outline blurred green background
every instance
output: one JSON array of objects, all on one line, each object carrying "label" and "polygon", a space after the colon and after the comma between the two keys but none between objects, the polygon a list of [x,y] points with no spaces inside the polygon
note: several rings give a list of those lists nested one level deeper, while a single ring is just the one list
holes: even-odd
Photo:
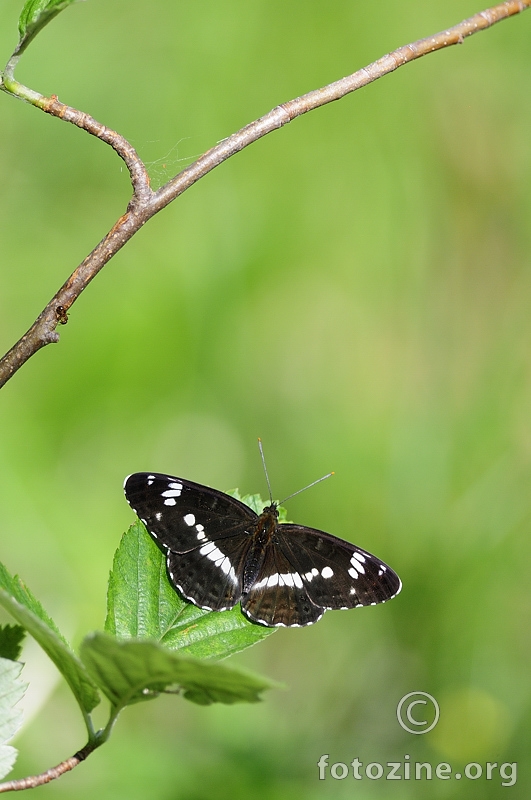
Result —
[{"label": "blurred green background", "polygon": [[[405,583],[401,597],[384,606],[327,614],[316,627],[280,632],[232,660],[288,684],[256,706],[199,708],[176,697],[125,710],[109,743],[68,776],[31,794],[36,798],[198,800],[240,798],[488,798],[529,796],[531,720],[529,669],[531,458],[531,313],[531,106],[529,95],[531,11],[409,66],[276,132],[218,168],[148,224],[102,272],[73,308],[59,345],[40,351],[3,390],[0,399],[1,561],[23,577],[76,646],[87,631],[103,627],[107,575],[121,534],[133,519],[122,495],[122,478],[135,470],[167,471],[226,490],[266,491],[255,439],[262,436],[275,496],[284,496],[332,469],[336,477],[287,503],[290,518],[352,540],[392,564]],[[19,65],[18,80],[91,114],[133,142],[158,186],[208,147],[280,103],[352,72],[401,45],[448,27],[483,8],[471,0],[293,1],[289,2],[92,0],[67,9],[36,39]],[[64,280],[123,212],[129,199],[128,175],[112,151],[94,138],[1,94],[0,157],[0,349],[4,352],[20,337]],[[15,742],[21,751],[14,777],[36,773],[70,756],[85,740],[73,700],[44,656],[30,644],[26,654],[34,717]],[[502,790],[497,770],[491,780],[318,780],[317,760],[324,753],[334,762],[449,761],[456,771],[469,762],[518,762],[518,783]],[[441,705],[441,722],[426,736],[409,735],[396,722],[399,698],[415,689],[432,693]],[[0,7],[0,44],[5,62],[15,45],[20,0],[5,0]]]}]

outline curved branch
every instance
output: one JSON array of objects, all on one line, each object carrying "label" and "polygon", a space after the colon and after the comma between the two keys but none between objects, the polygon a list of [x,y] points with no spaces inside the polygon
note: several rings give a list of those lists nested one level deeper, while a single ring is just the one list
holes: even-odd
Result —
[{"label": "curved branch", "polygon": [[25,86],[13,78],[7,67],[3,75],[0,75],[0,89],[34,106],[51,115],[71,123],[93,135],[110,145],[125,163],[130,174],[133,191],[133,200],[145,201],[151,194],[149,177],[145,166],[132,146],[124,137],[103,125],[87,114],[64,104],[59,101],[55,94],[49,98]]},{"label": "curved branch", "polygon": [[136,204],[148,201],[152,194],[148,173],[142,161],[130,143],[123,137],[116,132],[103,125],[89,115],[60,102],[55,94],[43,104],[42,110],[46,113],[71,123],[83,129],[110,145],[125,163],[130,174]]},{"label": "curved branch", "polygon": [[146,168],[133,148],[125,139],[82,112],[60,103],[55,96],[45,98],[4,75],[3,88],[39,107],[44,111],[74,124],[110,144],[124,161],[130,172],[134,193],[126,213],[120,218],[105,237],[77,268],[48,304],[31,327],[0,361],[0,388],[35,353],[46,345],[60,340],[56,328],[67,321],[67,311],[90,282],[106,264],[147,221],[210,171],[244,148],[299,116],[341,98],[420,57],[455,44],[461,44],[469,36],[531,7],[531,0],[506,0],[442,32],[401,47],[349,76],[280,105],[264,116],[241,129],[212,148],[155,192],[150,189]]}]

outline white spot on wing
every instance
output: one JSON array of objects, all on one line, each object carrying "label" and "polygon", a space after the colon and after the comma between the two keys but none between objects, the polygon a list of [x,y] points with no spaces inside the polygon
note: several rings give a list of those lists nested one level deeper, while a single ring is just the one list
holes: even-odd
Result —
[{"label": "white spot on wing", "polygon": [[220,563],[224,560],[225,556],[224,555],[219,549],[220,548],[216,548],[212,553],[207,556],[210,560],[217,562],[219,561]]},{"label": "white spot on wing", "polygon": [[181,492],[180,490],[168,489],[161,493],[162,498],[163,497],[176,497],[180,496]]},{"label": "white spot on wing", "polygon": [[231,564],[230,560],[226,557],[225,557],[219,566],[224,574],[226,575],[230,572]]},{"label": "white spot on wing", "polygon": [[356,552],[352,556],[350,562],[353,568],[363,575],[365,573],[365,569],[363,566],[362,561],[366,560],[364,556]]},{"label": "white spot on wing", "polygon": [[266,587],[270,588],[276,586],[276,585],[303,588],[303,582],[299,573],[275,573],[266,578],[264,578],[252,586],[253,590],[257,590]]},{"label": "white spot on wing", "polygon": [[[208,542],[199,549],[200,554],[207,557],[210,560],[231,580],[234,585],[238,585],[238,579],[229,558],[220,551],[213,542]],[[198,539],[201,534],[204,538],[204,534],[198,532]]]},{"label": "white spot on wing", "polygon": [[164,501],[164,505],[169,506],[174,506],[176,505],[176,501],[174,497],[166,497]]},{"label": "white spot on wing", "polygon": [[332,577],[334,574],[333,570],[328,566],[325,566],[321,571],[321,575],[324,579],[328,579]]},{"label": "white spot on wing", "polygon": [[238,585],[239,582],[235,572],[232,566],[231,566],[230,570],[227,576],[230,579],[234,585]]},{"label": "white spot on wing", "polygon": [[188,526],[192,526],[195,525],[195,518],[194,514],[190,513],[188,513],[183,517],[184,521]]},{"label": "white spot on wing", "polygon": [[348,573],[353,579],[357,579],[359,576],[357,571],[352,567],[350,569],[349,567]]}]

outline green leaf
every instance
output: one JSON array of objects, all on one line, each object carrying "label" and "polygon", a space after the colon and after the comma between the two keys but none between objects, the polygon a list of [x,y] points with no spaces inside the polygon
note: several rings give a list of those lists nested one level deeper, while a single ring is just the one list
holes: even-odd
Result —
[{"label": "green leaf", "polygon": [[100,701],[99,695],[84,666],[71,649],[55,624],[44,610],[39,602],[17,576],[12,578],[0,562],[0,603],[16,620],[40,645],[66,679],[83,712],[88,714]]},{"label": "green leaf", "polygon": [[40,31],[46,25],[60,12],[77,0],[27,0],[19,17],[19,28],[20,40],[17,50],[21,51]]},{"label": "green leaf", "polygon": [[14,661],[18,660],[22,650],[22,643],[26,633],[24,628],[18,625],[6,625],[0,627],[0,657]]},{"label": "green leaf", "polygon": [[[265,507],[270,504],[268,502],[264,502],[260,494],[252,494],[241,496],[238,489],[230,491],[226,493],[249,506],[256,514],[260,515]],[[283,523],[288,521],[287,516],[287,512],[285,508],[279,505],[277,508],[279,516],[279,522]]]},{"label": "green leaf", "polygon": [[[183,600],[170,584],[167,577],[165,557],[148,534],[143,524],[138,521],[124,535],[115,556],[109,581],[105,630],[109,633],[124,638],[144,637],[154,639],[169,648],[195,657],[207,659],[221,659],[238,652],[264,639],[276,630],[256,625],[248,621],[241,612],[239,605],[231,610],[223,612],[211,612],[203,610]],[[264,504],[259,500],[260,512]],[[259,496],[252,496],[252,501]]]},{"label": "green leaf", "polygon": [[266,638],[278,629],[268,628],[251,623],[243,615],[239,606],[225,612],[209,612],[186,603],[183,613],[177,618],[160,642],[171,650],[177,650],[181,653],[204,659],[222,659],[239,652]]},{"label": "green leaf", "polygon": [[257,702],[262,692],[277,685],[264,678],[239,670],[187,657],[171,652],[153,641],[120,641],[104,633],[97,632],[86,637],[81,644],[80,653],[83,661],[96,682],[117,710],[131,704],[153,698],[158,693],[177,685],[182,691],[185,698],[202,705],[218,702],[230,704],[237,702]]},{"label": "green leaf", "polygon": [[33,595],[18,576],[11,577],[4,565],[0,562],[0,588],[7,592],[20,604],[30,611],[59,637],[66,646],[66,641],[53,621],[49,616],[40,603]]},{"label": "green leaf", "polygon": [[20,680],[20,673],[24,665],[16,661],[0,658],[0,780],[11,771],[17,756],[17,752],[15,748],[7,744],[20,728],[22,720],[22,710],[15,707],[26,691],[27,684]]}]

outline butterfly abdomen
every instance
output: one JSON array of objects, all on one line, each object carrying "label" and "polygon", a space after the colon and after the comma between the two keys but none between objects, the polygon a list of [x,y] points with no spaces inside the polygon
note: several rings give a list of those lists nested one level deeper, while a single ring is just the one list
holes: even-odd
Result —
[{"label": "butterfly abdomen", "polygon": [[262,569],[265,555],[268,550],[268,546],[274,538],[277,525],[278,512],[275,505],[263,509],[262,513],[258,518],[252,533],[251,542],[245,560],[242,589],[244,594],[248,592],[255,583]]}]

